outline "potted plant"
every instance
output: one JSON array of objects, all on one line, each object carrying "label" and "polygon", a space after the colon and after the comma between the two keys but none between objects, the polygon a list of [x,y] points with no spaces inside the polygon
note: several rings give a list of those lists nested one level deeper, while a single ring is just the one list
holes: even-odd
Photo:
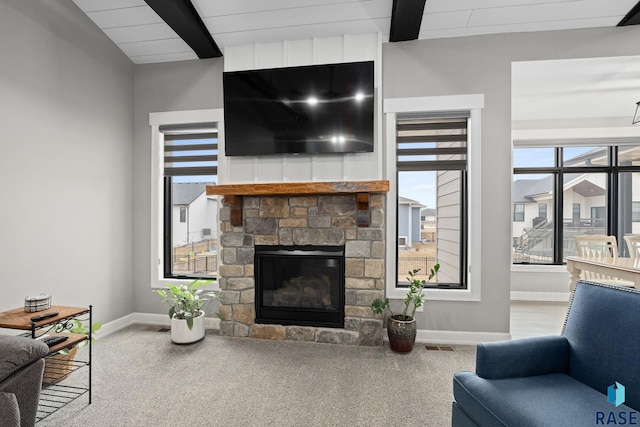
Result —
[{"label": "potted plant", "polygon": [[169,307],[169,316],[171,320],[171,341],[177,344],[187,344],[196,342],[202,340],[205,334],[204,321],[205,317],[205,313],[202,309],[206,302],[214,299],[218,299],[218,295],[214,292],[205,292],[201,288],[212,282],[212,280],[205,281],[197,279],[188,284],[176,285],[168,284],[168,290],[154,290]]},{"label": "potted plant", "polygon": [[[390,308],[390,302],[388,298],[374,300],[371,305],[372,311],[376,314],[382,314],[386,308],[390,313],[387,319],[387,331],[389,339],[390,347],[393,351],[400,353],[408,353],[412,351],[416,335],[416,322],[414,316],[416,309],[422,305],[425,297],[424,292],[424,287],[437,273],[440,267],[440,264],[435,264],[431,270],[428,278],[426,281],[415,278],[420,269],[415,269],[408,272],[409,276],[410,286],[404,301],[404,310],[398,314],[393,313]],[[411,305],[414,307],[409,311]]]}]

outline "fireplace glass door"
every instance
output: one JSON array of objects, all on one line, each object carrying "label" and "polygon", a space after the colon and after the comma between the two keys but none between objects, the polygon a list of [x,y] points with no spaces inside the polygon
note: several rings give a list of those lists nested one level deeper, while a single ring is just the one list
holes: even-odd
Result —
[{"label": "fireplace glass door", "polygon": [[344,328],[344,246],[255,246],[256,311],[256,323]]}]

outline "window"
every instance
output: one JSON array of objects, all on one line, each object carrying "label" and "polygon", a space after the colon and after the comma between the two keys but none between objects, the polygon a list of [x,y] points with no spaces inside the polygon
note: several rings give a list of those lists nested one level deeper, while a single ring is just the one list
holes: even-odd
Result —
[{"label": "window", "polygon": [[512,258],[514,263],[563,264],[565,256],[576,255],[575,237],[584,234],[598,234],[615,235],[620,243],[625,234],[640,234],[640,224],[633,224],[640,219],[640,208],[632,200],[640,196],[640,147],[633,145],[605,146],[533,147],[515,145],[514,152],[513,192],[515,200],[537,201],[550,199],[546,222],[537,222],[526,219],[523,224],[517,220],[514,209],[513,237],[514,243]]},{"label": "window", "polygon": [[[469,215],[469,211],[474,205],[480,211],[482,193],[481,178],[481,114],[484,107],[484,94],[468,94],[462,95],[384,99],[385,124],[384,129],[384,160],[390,183],[389,201],[397,203],[397,209],[387,209],[385,220],[387,241],[392,242],[404,233],[400,230],[401,222],[425,215],[424,227],[420,232],[420,242],[417,248],[409,247],[405,254],[401,254],[397,245],[386,245],[386,295],[391,299],[402,299],[406,297],[407,272],[402,272],[398,264],[399,254],[404,255],[433,243],[432,250],[441,268],[437,276],[426,289],[426,295],[431,300],[458,301],[479,301],[481,297],[481,214]],[[398,142],[398,126],[404,121],[413,119],[424,120],[451,119],[466,119],[466,133],[464,145],[460,143],[460,135],[448,144],[421,134],[415,135],[424,141],[423,146],[412,147],[407,144],[421,144]],[[465,152],[454,155],[439,152],[441,148],[453,147],[457,143],[455,149]],[[418,149],[415,155],[405,151],[402,156],[398,152],[400,145],[409,150]],[[422,149],[430,149],[432,153],[426,153]],[[418,183],[410,178],[418,176]],[[431,139],[431,148],[425,145]],[[415,239],[406,235],[409,242]],[[423,130],[420,123],[417,131]],[[405,166],[398,166],[406,160]],[[405,215],[406,220],[399,217]]]},{"label": "window", "polygon": [[[218,252],[218,196],[206,196],[206,183],[218,183],[218,144],[223,144],[223,109],[206,109],[199,110],[149,113],[149,123],[151,130],[151,202],[153,207],[150,220],[150,287],[163,288],[169,283],[187,283],[194,278],[212,278],[217,276]],[[209,288],[214,289],[218,286],[214,282]],[[181,207],[186,208],[181,219]]]},{"label": "window", "polygon": [[538,218],[546,220],[547,216],[547,204],[545,203],[541,203],[539,204],[538,205]]},{"label": "window", "polygon": [[580,203],[573,203],[572,206],[572,219],[575,221],[579,221],[581,217],[581,207]]},{"label": "window", "polygon": [[182,278],[215,277],[217,269],[216,239],[209,234],[205,234],[205,230],[217,229],[217,197],[206,195],[206,186],[217,182],[217,167],[218,137],[215,123],[198,125],[160,126],[164,142],[163,148],[164,156],[163,178],[164,234],[163,245],[164,263],[164,278]]},{"label": "window", "polygon": [[517,203],[513,205],[513,221],[516,222],[523,222],[525,217],[525,208],[524,204]]},{"label": "window", "polygon": [[633,201],[632,204],[632,222],[640,222],[640,202],[638,201]]},{"label": "window", "polygon": [[[435,114],[407,113],[397,115],[396,126],[397,214],[396,233],[400,241],[406,241],[405,245],[399,244],[396,257],[398,283],[407,283],[407,272],[419,268],[418,278],[426,280],[432,267],[437,263],[448,266],[428,286],[466,287],[467,179],[467,151],[468,113],[449,113]],[[430,225],[422,224],[425,210],[433,212],[434,220]]]}]

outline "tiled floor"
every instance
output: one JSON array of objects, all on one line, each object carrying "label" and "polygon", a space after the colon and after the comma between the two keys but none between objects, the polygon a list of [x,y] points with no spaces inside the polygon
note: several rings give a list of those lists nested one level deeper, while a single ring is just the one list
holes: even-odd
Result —
[{"label": "tiled floor", "polygon": [[560,333],[564,322],[568,306],[568,303],[556,302],[540,302],[518,301],[511,301],[511,331],[512,339],[535,336],[550,335],[556,335]]}]

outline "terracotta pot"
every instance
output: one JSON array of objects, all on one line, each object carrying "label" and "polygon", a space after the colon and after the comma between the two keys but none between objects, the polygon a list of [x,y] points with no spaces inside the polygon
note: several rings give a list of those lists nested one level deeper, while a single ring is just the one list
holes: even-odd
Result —
[{"label": "terracotta pot", "polygon": [[415,319],[408,316],[394,315],[387,318],[387,331],[391,350],[400,353],[408,353],[412,351],[415,342],[416,334],[416,323]]},{"label": "terracotta pot", "polygon": [[173,343],[180,344],[188,344],[197,342],[203,339],[205,335],[205,315],[204,311],[200,311],[201,314],[193,319],[193,326],[191,330],[189,330],[186,320],[174,318],[171,319],[171,339]]}]

